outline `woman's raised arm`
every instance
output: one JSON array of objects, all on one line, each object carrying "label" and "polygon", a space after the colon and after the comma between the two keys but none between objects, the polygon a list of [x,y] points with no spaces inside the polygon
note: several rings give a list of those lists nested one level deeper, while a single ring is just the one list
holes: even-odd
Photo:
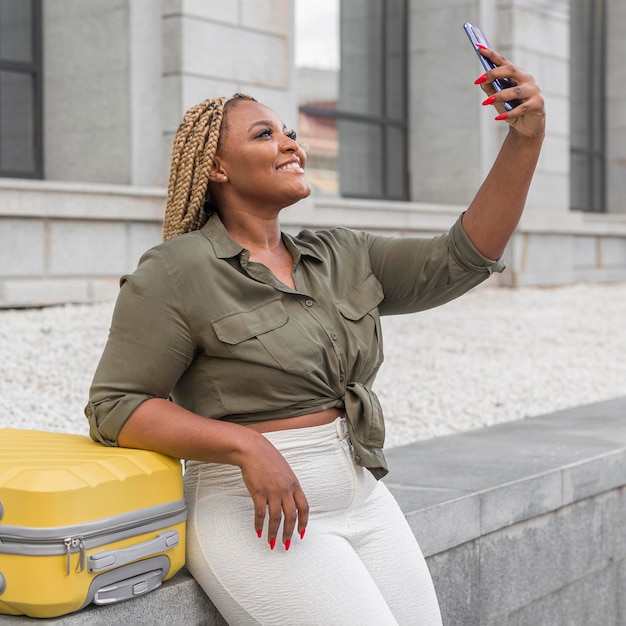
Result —
[{"label": "woman's raised arm", "polygon": [[[489,173],[463,217],[463,228],[477,250],[490,260],[499,258],[516,227],[521,216],[538,159],[545,131],[545,116],[544,101],[539,87],[533,77],[494,51],[485,49],[480,52],[499,66],[477,79],[488,96],[484,104],[493,104],[499,114],[495,119],[509,124],[509,132]],[[509,78],[515,86],[497,93],[491,84],[494,78]],[[523,102],[509,112],[504,109],[501,102],[517,98]]]}]

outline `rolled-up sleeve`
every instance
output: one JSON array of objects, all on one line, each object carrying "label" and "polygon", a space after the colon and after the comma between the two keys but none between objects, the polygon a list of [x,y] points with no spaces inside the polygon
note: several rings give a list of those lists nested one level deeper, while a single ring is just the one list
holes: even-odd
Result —
[{"label": "rolled-up sleeve", "polygon": [[108,339],[102,356],[95,373],[85,414],[90,424],[90,434],[93,439],[110,446],[117,445],[118,435],[126,421],[143,402],[151,398],[167,398],[175,384],[194,358],[194,345],[188,326],[182,301],[178,293],[175,279],[162,253],[153,249],[143,256],[135,273],[122,278],[120,291],[114,312]]},{"label": "rolled-up sleeve", "polygon": [[443,304],[465,293],[488,278],[494,272],[501,272],[506,268],[502,259],[494,260],[488,259],[478,252],[463,229],[460,216],[448,233],[431,239],[388,237],[369,235],[369,253],[372,270],[382,285],[385,297],[379,308],[381,314],[409,313],[427,309]]}]

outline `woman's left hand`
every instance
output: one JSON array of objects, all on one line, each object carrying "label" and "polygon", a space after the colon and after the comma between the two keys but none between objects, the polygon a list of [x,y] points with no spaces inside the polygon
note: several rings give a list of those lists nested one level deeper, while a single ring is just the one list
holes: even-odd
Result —
[{"label": "woman's left hand", "polygon": [[[493,104],[499,114],[498,119],[506,121],[512,129],[520,135],[529,138],[536,138],[543,137],[545,132],[545,115],[544,100],[539,87],[532,76],[513,64],[507,59],[491,49],[481,48],[480,53],[498,66],[484,74],[477,82],[488,95],[495,100],[486,102]],[[497,78],[505,78],[510,80],[513,86],[497,93],[491,82]],[[521,104],[510,111],[505,110],[502,102],[514,99],[520,100]]]}]

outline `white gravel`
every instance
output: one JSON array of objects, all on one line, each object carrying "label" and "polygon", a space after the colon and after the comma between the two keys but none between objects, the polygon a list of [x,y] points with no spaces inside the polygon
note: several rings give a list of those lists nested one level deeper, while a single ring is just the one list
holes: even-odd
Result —
[{"label": "white gravel", "polygon": [[[413,315],[383,318],[386,360],[375,385],[387,417],[387,446],[392,446],[626,395],[626,283],[607,285],[577,285],[550,289],[534,288],[511,289],[482,287],[443,307]],[[0,310],[0,427],[29,428],[87,434],[87,423],[82,411],[87,398],[88,387],[106,339],[113,304],[73,305],[32,310]]]}]

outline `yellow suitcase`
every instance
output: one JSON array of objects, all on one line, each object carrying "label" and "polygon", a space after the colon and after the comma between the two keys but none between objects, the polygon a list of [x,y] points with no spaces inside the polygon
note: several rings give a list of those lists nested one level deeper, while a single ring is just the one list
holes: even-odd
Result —
[{"label": "yellow suitcase", "polygon": [[183,495],[181,462],[164,455],[140,450],[104,447],[83,436],[28,430],[0,429],[0,614],[54,617],[78,610],[91,603],[108,604],[142,595],[158,587],[162,581],[172,577],[184,564],[186,509]]}]

